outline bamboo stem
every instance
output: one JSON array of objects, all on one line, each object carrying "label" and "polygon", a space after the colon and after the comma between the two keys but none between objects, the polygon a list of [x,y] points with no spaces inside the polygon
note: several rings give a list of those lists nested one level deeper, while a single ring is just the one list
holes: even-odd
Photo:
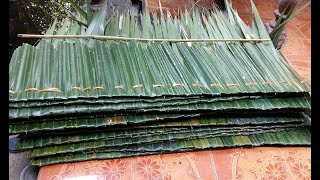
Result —
[{"label": "bamboo stem", "polygon": [[88,39],[107,40],[121,40],[128,41],[132,40],[137,41],[145,41],[150,42],[148,41],[159,42],[253,42],[270,41],[270,39],[154,39],[134,38],[123,37],[113,36],[106,36],[86,35],[46,35],[26,34],[18,34],[17,36],[20,38],[68,38],[84,38]]}]

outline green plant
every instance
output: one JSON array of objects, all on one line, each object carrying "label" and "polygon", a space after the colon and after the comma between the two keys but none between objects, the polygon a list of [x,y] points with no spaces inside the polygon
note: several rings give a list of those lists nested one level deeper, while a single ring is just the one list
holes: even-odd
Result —
[{"label": "green plant", "polygon": [[[78,14],[77,15],[73,14],[70,10],[64,7],[61,3],[57,2],[52,2],[56,5],[65,10],[65,15],[73,20],[86,27],[88,27],[88,26],[91,22],[93,20],[94,14],[95,13],[91,12],[90,6],[90,2],[89,0],[85,0],[85,3],[82,5],[80,5],[73,0],[67,0],[73,8]],[[106,0],[105,3],[107,2]]]}]

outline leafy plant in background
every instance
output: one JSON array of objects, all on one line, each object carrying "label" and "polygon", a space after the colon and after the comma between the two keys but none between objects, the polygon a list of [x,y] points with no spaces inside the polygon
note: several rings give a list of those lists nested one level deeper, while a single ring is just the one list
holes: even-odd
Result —
[{"label": "leafy plant in background", "polygon": [[[14,50],[23,43],[34,44],[38,41],[35,39],[25,39],[17,38],[17,34],[19,33],[38,34],[45,33],[50,25],[50,23],[57,19],[57,25],[60,25],[62,21],[65,17],[64,15],[68,11],[72,12],[70,3],[67,3],[67,0],[10,0],[9,3],[9,56],[10,58]],[[73,0],[78,4],[83,4],[85,0]],[[59,4],[59,6],[56,5]]]},{"label": "leafy plant in background", "polygon": [[93,16],[93,12],[92,14],[90,7],[90,3],[89,0],[85,0],[85,4],[82,7],[79,5],[73,0],[67,0],[71,5],[85,21],[86,22],[83,22],[76,17],[77,16],[72,15],[71,18],[76,21],[85,26],[88,27],[88,24],[90,24],[92,20]]}]

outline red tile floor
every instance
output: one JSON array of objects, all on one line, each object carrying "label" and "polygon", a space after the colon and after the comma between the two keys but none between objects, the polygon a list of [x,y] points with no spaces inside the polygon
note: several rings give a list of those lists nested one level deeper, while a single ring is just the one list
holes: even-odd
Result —
[{"label": "red tile floor", "polygon": [[280,180],[294,180],[292,179],[306,180],[310,179],[311,167],[310,148],[298,147],[257,147],[255,148],[232,148],[220,150],[211,150],[190,152],[136,157],[107,160],[96,160],[73,163],[66,163],[42,167],[39,173],[38,180],[95,180],[188,180],[241,180],[261,179]]},{"label": "red tile floor", "polygon": [[[73,163],[67,163],[42,167],[39,174],[38,180],[45,180],[106,179],[114,180],[119,179],[162,179],[166,180],[177,179],[188,179],[192,180],[201,179],[232,179],[236,180],[263,179],[310,179],[311,156],[309,147],[258,147],[254,148],[236,148],[220,150],[212,150],[149,156],[117,159],[111,160],[98,160]],[[310,46],[311,42],[311,8],[309,6],[290,22],[287,27],[288,33],[287,39],[283,48],[283,52],[290,64],[307,82],[311,82],[311,50]],[[265,24],[274,18],[273,12],[277,7],[278,0],[254,0],[254,1]],[[240,15],[247,23],[251,22],[250,17],[251,11],[250,0],[234,0],[233,3]],[[299,3],[299,7],[308,1],[303,0]]]}]

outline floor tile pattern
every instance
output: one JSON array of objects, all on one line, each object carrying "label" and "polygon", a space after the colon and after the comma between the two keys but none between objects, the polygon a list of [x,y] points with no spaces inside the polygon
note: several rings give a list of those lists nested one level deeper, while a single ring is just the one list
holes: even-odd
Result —
[{"label": "floor tile pattern", "polygon": [[161,155],[143,156],[137,157],[106,160],[96,160],[73,163],[68,163],[46,166],[41,169],[37,180],[70,180],[74,179],[99,180],[171,180],[177,179],[192,180],[225,180],[229,179],[238,180],[263,179],[275,179],[279,180],[294,179],[304,180],[310,179],[311,167],[311,155],[310,148],[302,147],[258,147],[254,148],[233,148],[218,150],[211,150],[169,154]]}]

